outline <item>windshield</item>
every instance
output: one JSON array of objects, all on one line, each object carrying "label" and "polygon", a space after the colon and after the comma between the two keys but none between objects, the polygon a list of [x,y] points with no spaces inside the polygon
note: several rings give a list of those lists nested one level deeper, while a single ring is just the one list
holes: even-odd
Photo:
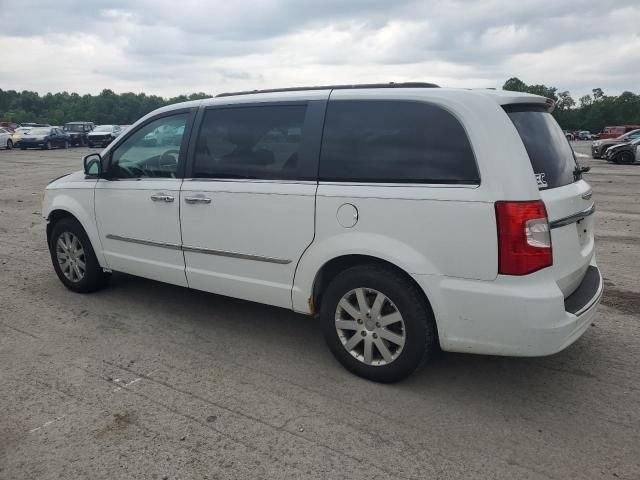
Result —
[{"label": "windshield", "polygon": [[538,184],[539,189],[555,188],[573,183],[575,179],[574,173],[577,166],[573,151],[563,132],[551,114],[541,107],[525,105],[509,105],[504,107],[506,112],[518,131],[530,159]]},{"label": "windshield", "polygon": [[81,124],[68,124],[64,126],[64,130],[67,131],[81,132],[84,131],[84,126]]},{"label": "windshield", "polygon": [[95,127],[94,132],[111,132],[113,127],[110,125],[99,125]]},{"label": "windshield", "polygon": [[38,136],[45,136],[49,134],[51,129],[47,128],[31,128],[29,132],[28,133],[29,135]]}]

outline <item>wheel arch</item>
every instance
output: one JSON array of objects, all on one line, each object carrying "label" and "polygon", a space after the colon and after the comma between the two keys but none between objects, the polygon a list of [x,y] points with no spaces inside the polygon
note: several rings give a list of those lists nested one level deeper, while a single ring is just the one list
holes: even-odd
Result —
[{"label": "wheel arch", "polygon": [[89,238],[92,247],[100,265],[105,268],[109,267],[104,257],[97,227],[93,213],[93,191],[90,190],[86,192],[90,197],[89,202],[91,206],[86,206],[73,197],[63,194],[54,196],[51,203],[43,214],[47,221],[46,229],[47,245],[49,245],[51,232],[54,224],[64,218],[72,218],[79,222]]},{"label": "wheel arch", "polygon": [[55,224],[64,218],[71,218],[77,221],[82,225],[82,223],[77,217],[67,210],[61,209],[55,209],[50,212],[47,218],[46,232],[47,240],[47,244],[51,243],[50,242],[50,238],[53,227]]},{"label": "wheel arch", "polygon": [[436,337],[436,343],[439,343],[439,328],[437,319],[431,302],[428,295],[420,285],[406,270],[395,264],[387,260],[376,256],[364,254],[345,254],[333,258],[325,262],[316,273],[313,283],[311,298],[309,304],[312,313],[317,313],[322,300],[322,296],[327,287],[334,278],[343,271],[356,266],[375,265],[390,269],[397,273],[417,289],[426,306],[430,311],[435,323]]},{"label": "wheel arch", "polygon": [[393,263],[380,257],[364,254],[345,254],[333,258],[325,262],[316,273],[313,281],[312,292],[312,297],[313,305],[318,306],[322,299],[322,295],[324,291],[333,278],[346,269],[362,265],[379,265],[394,270],[415,286],[421,293],[426,301],[430,306],[430,302],[426,294],[420,286],[407,271]]}]

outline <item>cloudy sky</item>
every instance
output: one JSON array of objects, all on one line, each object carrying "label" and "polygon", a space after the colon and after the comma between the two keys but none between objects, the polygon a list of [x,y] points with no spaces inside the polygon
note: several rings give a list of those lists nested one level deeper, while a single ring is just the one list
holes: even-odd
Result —
[{"label": "cloudy sky", "polygon": [[628,89],[640,94],[640,0],[482,0],[476,1],[340,0],[82,0],[0,0],[0,43],[2,50],[0,88],[43,92],[71,91],[94,94],[107,87],[117,92],[140,91],[168,96],[199,91],[215,94],[222,91],[317,84],[404,81],[428,81],[452,87],[500,87],[508,77],[517,76],[527,83],[542,83],[570,91],[575,98],[598,86],[611,95]]}]

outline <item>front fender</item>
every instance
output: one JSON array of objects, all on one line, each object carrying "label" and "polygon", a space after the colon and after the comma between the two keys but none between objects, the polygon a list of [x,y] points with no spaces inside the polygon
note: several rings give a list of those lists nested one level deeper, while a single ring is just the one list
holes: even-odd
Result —
[{"label": "front fender", "polygon": [[338,257],[349,255],[364,255],[384,260],[400,268],[409,274],[419,272],[426,274],[436,273],[436,268],[424,255],[414,248],[396,239],[376,233],[351,231],[336,234],[315,242],[305,251],[299,262],[295,273],[292,291],[292,302],[293,310],[302,313],[312,313],[309,300],[312,296],[314,282],[317,274],[326,263]]},{"label": "front fender", "polygon": [[100,239],[95,220],[94,209],[94,192],[93,188],[72,188],[69,192],[57,189],[46,189],[43,204],[42,215],[48,222],[52,212],[59,210],[67,212],[74,216],[81,224],[90,239],[92,246],[101,267],[109,268],[103,254]]}]

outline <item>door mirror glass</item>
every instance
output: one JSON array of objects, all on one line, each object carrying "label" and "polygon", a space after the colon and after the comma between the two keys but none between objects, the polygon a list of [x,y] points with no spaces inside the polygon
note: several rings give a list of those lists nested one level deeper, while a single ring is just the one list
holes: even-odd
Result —
[{"label": "door mirror glass", "polygon": [[102,175],[102,160],[101,155],[97,153],[86,155],[83,160],[84,166],[84,172],[86,176],[98,178]]}]

